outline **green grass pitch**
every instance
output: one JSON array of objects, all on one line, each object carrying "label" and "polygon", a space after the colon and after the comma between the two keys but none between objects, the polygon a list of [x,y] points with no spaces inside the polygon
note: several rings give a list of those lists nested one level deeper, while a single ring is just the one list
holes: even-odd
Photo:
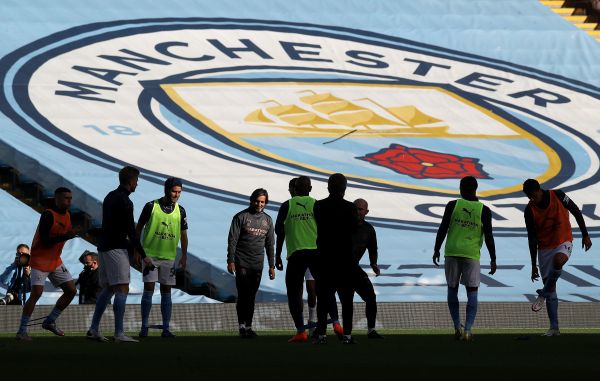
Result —
[{"label": "green grass pitch", "polygon": [[155,333],[139,343],[100,343],[87,340],[81,334],[69,333],[65,338],[44,334],[33,334],[33,342],[17,342],[12,334],[0,334],[0,346],[1,380],[11,380],[26,371],[49,380],[61,375],[58,379],[64,380],[73,376],[111,381],[124,380],[184,380],[188,378],[207,380],[241,379],[246,380],[336,380],[403,379],[407,376],[423,379],[501,379],[506,380],[547,375],[552,379],[562,376],[569,377],[597,375],[600,370],[600,329],[563,330],[561,337],[541,337],[543,330],[475,330],[474,342],[454,341],[450,330],[415,330],[381,331],[385,336],[385,340],[367,340],[365,331],[358,331],[353,335],[359,342],[355,345],[343,345],[331,334],[327,345],[315,345],[311,343],[291,344],[286,342],[293,332],[258,331],[260,336],[252,340],[240,339],[231,332],[179,332],[175,339],[162,339]]}]

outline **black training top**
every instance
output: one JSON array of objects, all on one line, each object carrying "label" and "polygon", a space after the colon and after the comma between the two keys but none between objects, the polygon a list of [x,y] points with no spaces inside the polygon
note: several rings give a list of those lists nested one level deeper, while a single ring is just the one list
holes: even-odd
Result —
[{"label": "black training top", "polygon": [[135,224],[133,212],[134,206],[129,198],[130,192],[120,185],[118,188],[108,193],[103,202],[102,208],[103,212],[102,227],[102,232],[98,241],[98,251],[107,251],[115,249],[123,249],[136,248],[144,259],[145,253],[135,230]]},{"label": "black training top", "polygon": [[314,214],[317,226],[317,249],[321,257],[325,260],[331,263],[342,265],[348,265],[353,263],[353,245],[352,240],[358,224],[358,216],[356,206],[342,197],[335,195],[330,196],[315,203],[314,210]]},{"label": "black training top", "polygon": [[353,236],[353,255],[355,263],[358,264],[367,249],[369,252],[369,260],[371,265],[377,264],[378,253],[376,232],[373,226],[366,221],[359,224],[355,233]]},{"label": "black training top", "polygon": [[285,221],[287,217],[289,210],[289,200],[283,202],[280,207],[276,219],[275,227],[276,239],[276,248],[275,250],[276,256],[281,256],[285,239]]},{"label": "black training top", "polygon": [[[483,205],[481,217],[482,227],[486,246],[492,261],[496,260],[495,244],[493,236],[492,226],[491,211],[487,206]],[[434,251],[439,252],[448,231],[452,214],[456,204],[456,200],[447,203],[442,220],[437,233]],[[472,198],[465,198],[465,200],[472,201],[478,201],[477,197]]]}]

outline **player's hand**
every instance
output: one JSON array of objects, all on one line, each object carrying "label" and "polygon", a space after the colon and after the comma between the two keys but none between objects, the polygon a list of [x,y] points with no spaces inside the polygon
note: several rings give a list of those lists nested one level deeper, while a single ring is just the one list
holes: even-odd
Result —
[{"label": "player's hand", "polygon": [[232,262],[227,265],[227,271],[231,274],[235,274],[236,270],[235,267],[235,263]]},{"label": "player's hand", "polygon": [[435,251],[433,255],[433,263],[435,266],[439,266],[440,253],[439,251]]},{"label": "player's hand", "polygon": [[590,235],[583,237],[582,242],[582,248],[584,248],[586,252],[587,251],[591,248],[592,244],[591,240],[589,236]]},{"label": "player's hand", "polygon": [[490,262],[490,266],[491,268],[489,274],[490,275],[492,275],[496,272],[497,268],[496,261],[494,260]]},{"label": "player's hand", "polygon": [[380,275],[380,269],[378,265],[376,264],[371,264],[371,267],[377,277],[378,276]]},{"label": "player's hand", "polygon": [[532,266],[531,277],[532,282],[539,280],[539,274],[537,266]]},{"label": "player's hand", "polygon": [[283,269],[283,266],[282,259],[280,255],[277,255],[275,259],[275,268],[280,271],[284,270]]},{"label": "player's hand", "polygon": [[274,267],[270,267],[269,270],[269,278],[270,280],[274,280],[275,278],[275,269]]},{"label": "player's hand", "polygon": [[182,255],[182,256],[179,261],[179,268],[185,270],[187,262],[187,255]]},{"label": "player's hand", "polygon": [[136,265],[141,267],[141,257],[140,253],[136,250],[134,250],[134,261]]}]

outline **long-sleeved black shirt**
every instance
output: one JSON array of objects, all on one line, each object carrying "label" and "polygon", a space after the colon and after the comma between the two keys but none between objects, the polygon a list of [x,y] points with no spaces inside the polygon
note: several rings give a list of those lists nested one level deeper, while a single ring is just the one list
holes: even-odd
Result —
[{"label": "long-sleeved black shirt", "polygon": [[275,252],[277,256],[280,256],[282,252],[285,239],[285,221],[287,217],[289,210],[289,201],[284,201],[281,205],[279,209],[275,224],[276,242],[276,250]]},{"label": "long-sleeved black shirt", "polygon": [[84,270],[80,273],[75,285],[79,285],[80,290],[79,295],[79,304],[94,304],[97,298],[97,294],[101,291],[102,287],[100,286],[99,277],[99,273],[97,270],[93,270],[89,268],[84,268]]},{"label": "long-sleeved black shirt", "polygon": [[120,185],[118,188],[108,193],[103,202],[103,207],[102,232],[98,241],[98,251],[107,251],[115,249],[125,249],[136,248],[143,258],[146,256],[135,229],[134,212],[134,208],[133,204],[129,198],[130,192]]},{"label": "long-sleeved black shirt", "polygon": [[263,212],[255,212],[252,208],[248,208],[234,215],[231,224],[228,237],[227,263],[233,263],[246,268],[254,270],[262,270],[264,265],[265,250],[270,268],[274,268],[274,246],[275,240],[273,223],[271,217],[267,214]]},{"label": "long-sleeved black shirt", "polygon": [[[481,219],[483,232],[486,246],[492,261],[496,260],[495,244],[493,236],[491,213],[491,211],[488,206],[483,205]],[[447,203],[442,220],[437,233],[434,251],[439,253],[443,242],[446,237],[450,224],[452,214],[456,204],[456,200]],[[478,197],[471,198],[465,198],[465,200],[472,201],[478,201]]]},{"label": "long-sleeved black shirt", "polygon": [[[532,265],[536,266],[537,260],[537,255],[538,242],[535,230],[535,223],[531,206],[528,204],[525,209],[524,214],[526,227],[528,236],[528,240],[531,260]],[[561,190],[553,190],[564,207],[568,209],[570,213],[574,216],[582,234],[584,237],[588,235],[588,232],[581,212],[576,204]],[[548,190],[543,190],[543,195],[541,203],[538,207],[544,209],[548,207],[550,202],[550,194]]]},{"label": "long-sleeved black shirt", "polygon": [[337,195],[330,195],[330,196],[315,203],[314,209],[314,213],[317,226],[317,249],[322,259],[328,263],[345,266],[353,264],[353,236],[356,231],[358,224],[358,216],[356,206],[342,197]]},{"label": "long-sleeved black shirt", "polygon": [[366,221],[359,224],[355,233],[353,236],[353,254],[355,263],[358,264],[367,249],[369,253],[369,260],[371,265],[377,264],[378,256],[377,238],[374,227]]}]

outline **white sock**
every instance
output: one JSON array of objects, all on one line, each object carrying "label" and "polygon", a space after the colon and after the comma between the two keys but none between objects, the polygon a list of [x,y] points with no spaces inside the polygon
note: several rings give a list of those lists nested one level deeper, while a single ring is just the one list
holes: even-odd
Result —
[{"label": "white sock", "polygon": [[240,324],[239,327],[241,329],[246,329],[246,328],[245,324]]},{"label": "white sock", "polygon": [[344,335],[344,338],[350,340],[351,340],[351,335]]},{"label": "white sock", "polygon": [[368,333],[372,333],[370,332],[375,331],[375,328],[368,328]]},{"label": "white sock", "polygon": [[309,307],[309,316],[308,321],[312,322],[316,321],[316,307]]}]

